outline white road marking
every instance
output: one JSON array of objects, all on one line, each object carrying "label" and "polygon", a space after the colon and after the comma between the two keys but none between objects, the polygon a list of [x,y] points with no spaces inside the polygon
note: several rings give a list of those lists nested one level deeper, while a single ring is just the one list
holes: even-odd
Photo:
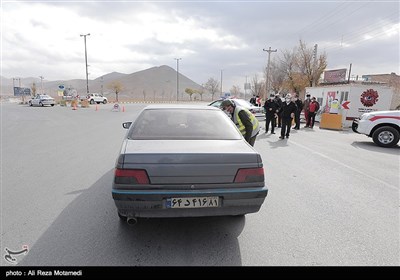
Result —
[{"label": "white road marking", "polygon": [[384,181],[370,175],[354,168],[341,162],[330,157],[321,153],[314,151],[314,150],[303,145],[292,141],[290,141],[290,143],[298,146],[309,151],[314,154],[318,155],[329,160],[341,165],[348,169],[349,169],[371,179],[372,180],[376,181],[390,188],[398,191],[400,189],[399,188]]}]

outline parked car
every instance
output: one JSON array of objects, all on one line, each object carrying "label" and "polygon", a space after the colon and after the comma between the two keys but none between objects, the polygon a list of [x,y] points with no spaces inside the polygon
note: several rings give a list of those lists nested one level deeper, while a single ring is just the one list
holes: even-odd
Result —
[{"label": "parked car", "polygon": [[352,130],[357,133],[364,134],[372,138],[375,144],[382,147],[391,147],[395,146],[399,142],[400,134],[400,109],[395,111],[378,111],[367,113],[365,113],[359,118],[354,119],[352,125]]},{"label": "parked car", "polygon": [[102,103],[105,104],[108,102],[108,99],[102,95],[98,93],[91,93],[86,96],[86,98],[89,102],[91,104],[97,103],[98,104]]},{"label": "parked car", "polygon": [[28,101],[29,106],[43,106],[47,105],[54,106],[55,104],[55,99],[50,96],[46,94],[37,94],[34,98]]},{"label": "parked car", "polygon": [[[258,118],[260,118],[264,119],[265,117],[264,109],[263,107],[259,107],[252,104],[248,101],[243,99],[239,99],[233,98],[229,100],[231,100],[238,106],[240,106],[246,108]],[[219,107],[220,105],[224,99],[220,99],[215,101],[214,101],[207,105],[211,106],[220,108]]]},{"label": "parked car", "polygon": [[120,218],[130,224],[136,223],[138,217],[184,217],[238,215],[258,212],[266,197],[268,190],[265,184],[263,164],[260,154],[247,143],[228,116],[221,110],[211,106],[191,105],[151,105],[142,110],[134,122],[125,122],[122,127],[129,129],[124,139],[116,162],[114,179],[112,186],[112,195]]}]

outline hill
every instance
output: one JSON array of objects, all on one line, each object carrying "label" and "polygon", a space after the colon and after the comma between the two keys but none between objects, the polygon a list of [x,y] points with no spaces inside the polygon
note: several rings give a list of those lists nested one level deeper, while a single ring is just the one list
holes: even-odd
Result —
[{"label": "hill", "polygon": [[[177,100],[177,74],[176,70],[166,65],[155,67],[129,74],[114,72],[104,75],[93,80],[88,81],[90,93],[97,92],[102,93],[112,101],[115,99],[115,94],[109,86],[112,82],[117,81],[122,85],[122,90],[119,94],[119,100],[129,99],[150,100]],[[63,81],[49,81],[43,80],[43,91],[48,94],[54,97],[58,97],[58,91],[59,85],[64,85],[65,88],[75,89],[79,95],[86,95],[87,91],[86,79],[74,79]],[[179,72],[179,100],[190,100],[189,96],[184,92],[186,88],[199,89],[202,87]],[[8,79],[1,76],[1,95],[13,95],[13,83],[18,87],[19,80]],[[31,88],[34,82],[37,88],[37,93],[41,92],[41,79],[32,77],[30,78],[21,78],[21,86]]]}]

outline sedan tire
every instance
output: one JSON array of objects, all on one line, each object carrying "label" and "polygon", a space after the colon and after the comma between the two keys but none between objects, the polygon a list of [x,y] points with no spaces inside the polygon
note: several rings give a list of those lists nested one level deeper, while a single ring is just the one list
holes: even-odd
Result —
[{"label": "sedan tire", "polygon": [[372,136],[374,143],[379,146],[384,147],[392,147],[396,145],[399,141],[400,136],[399,135],[399,131],[392,127],[388,126],[384,126],[379,128],[375,130]]}]

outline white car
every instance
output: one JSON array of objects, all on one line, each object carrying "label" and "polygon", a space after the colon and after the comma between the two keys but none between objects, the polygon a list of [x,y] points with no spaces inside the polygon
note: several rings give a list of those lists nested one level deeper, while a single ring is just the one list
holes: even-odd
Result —
[{"label": "white car", "polygon": [[[239,106],[243,107],[247,109],[252,113],[254,114],[256,118],[260,118],[264,119],[265,118],[264,107],[260,106],[262,107],[255,106],[246,100],[242,99],[233,98],[229,100],[231,100],[238,106]],[[209,106],[211,106],[219,108],[221,103],[226,99],[220,99],[210,103]]]},{"label": "white car", "polygon": [[55,99],[48,95],[44,94],[37,94],[33,99],[29,100],[29,106],[42,106],[42,107],[46,105],[54,106],[55,104]]},{"label": "white car", "polygon": [[375,144],[382,147],[393,147],[399,142],[400,134],[400,109],[395,111],[377,111],[368,113],[364,113],[359,119],[353,119],[352,130],[357,133],[364,134],[372,138]]},{"label": "white car", "polygon": [[91,104],[97,103],[98,104],[102,103],[105,104],[108,102],[108,99],[102,95],[98,93],[91,93],[86,96],[86,98],[89,102]]}]

